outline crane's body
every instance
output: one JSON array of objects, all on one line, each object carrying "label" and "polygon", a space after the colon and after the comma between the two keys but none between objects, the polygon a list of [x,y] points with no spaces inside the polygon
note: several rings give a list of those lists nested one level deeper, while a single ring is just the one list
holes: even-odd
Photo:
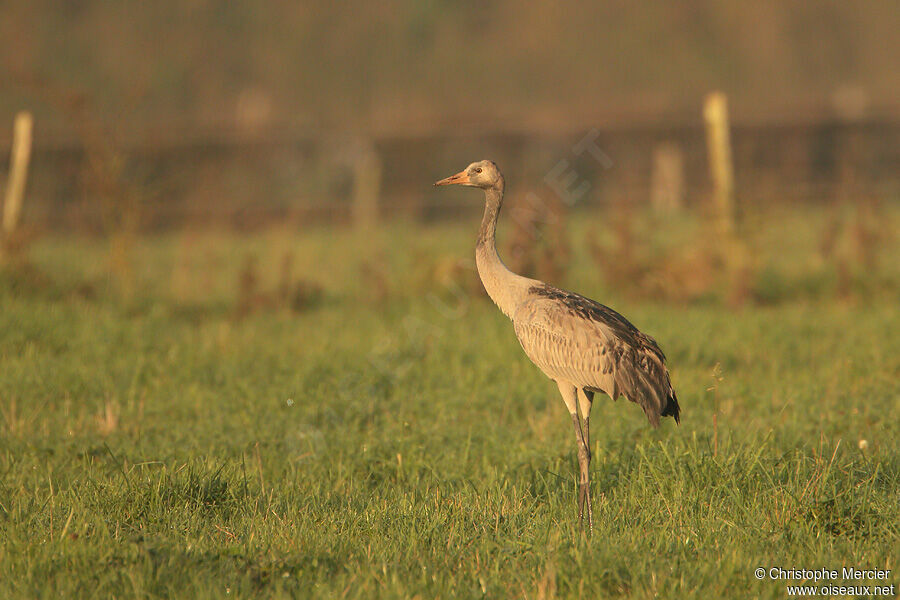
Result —
[{"label": "crane's body", "polygon": [[493,162],[485,160],[469,165],[466,170],[440,181],[434,185],[463,185],[483,188],[485,195],[485,210],[476,246],[476,265],[483,284],[490,298],[512,322],[519,341],[528,358],[557,385],[574,423],[579,461],[579,517],[582,521],[586,507],[589,525],[592,529],[592,512],[589,485],[590,444],[589,439],[589,415],[595,391],[605,393],[614,400],[622,395],[641,406],[651,425],[657,426],[661,416],[673,416],[678,423],[680,410],[665,362],[665,357],[655,340],[641,332],[619,313],[590,299],[511,272],[503,263],[496,250],[495,234],[505,186],[502,174]]}]

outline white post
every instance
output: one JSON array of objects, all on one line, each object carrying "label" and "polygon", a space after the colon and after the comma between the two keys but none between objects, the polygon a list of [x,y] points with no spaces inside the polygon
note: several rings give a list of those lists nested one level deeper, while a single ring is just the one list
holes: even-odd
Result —
[{"label": "white post", "polygon": [[8,236],[15,231],[20,217],[32,144],[33,117],[29,111],[21,111],[15,116],[9,178],[7,185],[3,210],[3,219],[2,223],[4,236]]},{"label": "white post", "polygon": [[728,235],[734,231],[735,219],[734,190],[732,156],[730,140],[727,99],[723,92],[714,92],[707,95],[704,105],[704,116],[706,124],[708,154],[710,163],[710,172],[714,186],[714,202],[721,233]]}]

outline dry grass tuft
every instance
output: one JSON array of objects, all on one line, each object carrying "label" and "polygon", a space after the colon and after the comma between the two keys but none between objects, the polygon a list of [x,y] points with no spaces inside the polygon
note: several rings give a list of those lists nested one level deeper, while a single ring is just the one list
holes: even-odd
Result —
[{"label": "dry grass tuft", "polygon": [[607,283],[632,298],[662,301],[691,302],[706,300],[718,296],[731,306],[739,306],[754,298],[754,288],[757,269],[747,242],[735,235],[695,235],[688,244],[655,246],[648,242],[650,234],[640,234],[641,225],[628,207],[622,206],[613,212],[610,222],[612,227],[612,244],[600,244],[592,234],[587,237],[588,249]]},{"label": "dry grass tuft", "polygon": [[824,263],[832,268],[836,276],[836,293],[839,297],[848,298],[856,292],[863,273],[869,273],[878,270],[882,247],[893,241],[894,233],[877,198],[870,196],[861,196],[851,206],[846,203],[837,203],[831,209],[828,220],[820,234],[818,248],[820,256]]},{"label": "dry grass tuft", "polygon": [[391,285],[386,262],[383,257],[379,260],[377,256],[376,258],[365,258],[360,261],[358,269],[361,286],[366,298],[370,301],[379,304],[385,303],[391,295]]},{"label": "dry grass tuft", "polygon": [[541,577],[537,582],[535,596],[537,600],[551,600],[557,596],[557,574],[555,564],[549,561]]},{"label": "dry grass tuft", "polygon": [[317,306],[324,297],[324,290],[317,283],[293,277],[293,268],[294,257],[292,251],[286,251],[281,260],[279,272],[279,279],[274,289],[268,290],[261,289],[258,261],[252,254],[247,256],[238,275],[236,297],[237,297],[234,315],[236,319],[242,319],[253,313],[265,310],[289,310],[295,312],[302,312]]},{"label": "dry grass tuft", "polygon": [[13,399],[7,402],[5,406],[0,405],[0,415],[3,419],[4,433],[9,436],[16,436],[22,434],[25,426],[25,419],[21,416],[16,399]]},{"label": "dry grass tuft", "polygon": [[104,436],[108,436],[117,430],[119,426],[120,411],[120,407],[117,402],[107,400],[104,404],[103,409],[95,417],[95,423],[98,433]]}]

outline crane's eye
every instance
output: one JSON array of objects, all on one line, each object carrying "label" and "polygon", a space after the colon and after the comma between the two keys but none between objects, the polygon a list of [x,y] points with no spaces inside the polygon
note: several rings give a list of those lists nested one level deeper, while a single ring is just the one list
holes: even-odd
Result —
[{"label": "crane's eye", "polygon": [[474,173],[478,174],[482,172],[482,169],[480,168],[474,168],[473,171]]}]

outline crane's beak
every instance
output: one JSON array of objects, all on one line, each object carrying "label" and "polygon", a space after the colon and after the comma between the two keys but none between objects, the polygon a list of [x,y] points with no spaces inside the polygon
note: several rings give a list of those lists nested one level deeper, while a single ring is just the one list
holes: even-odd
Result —
[{"label": "crane's beak", "polygon": [[468,176],[465,171],[461,171],[461,172],[446,178],[438,181],[434,183],[435,186],[450,185],[458,184],[463,185],[469,184],[469,180]]}]

